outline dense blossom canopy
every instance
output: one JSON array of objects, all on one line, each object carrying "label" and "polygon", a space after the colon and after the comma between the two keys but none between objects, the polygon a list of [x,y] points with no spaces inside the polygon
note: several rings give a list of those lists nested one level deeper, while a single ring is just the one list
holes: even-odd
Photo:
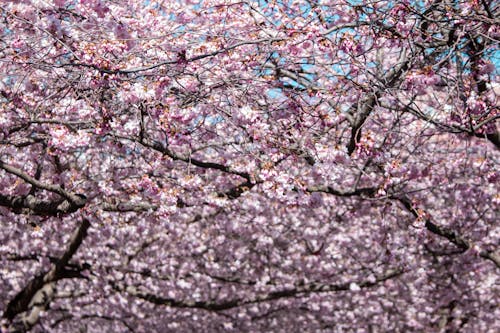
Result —
[{"label": "dense blossom canopy", "polygon": [[499,129],[498,42],[500,38],[499,3],[492,0],[449,1],[200,0],[194,1],[17,0],[0,2],[0,312],[2,332],[363,332],[499,332],[500,227],[498,222],[500,142]]}]

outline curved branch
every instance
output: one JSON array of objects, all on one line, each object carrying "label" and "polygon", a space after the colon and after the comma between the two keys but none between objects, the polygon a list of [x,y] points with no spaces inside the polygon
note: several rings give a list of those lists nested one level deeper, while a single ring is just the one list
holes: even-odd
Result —
[{"label": "curved branch", "polygon": [[[454,231],[448,228],[440,226],[433,222],[432,222],[430,218],[425,218],[425,228],[430,232],[441,237],[445,238],[449,241],[455,245],[464,252],[471,249],[476,247],[471,241],[460,235]],[[402,203],[405,208],[416,218],[422,218],[418,208],[414,206],[410,199],[406,197],[402,197],[398,198],[393,198]],[[491,261],[500,269],[500,255],[492,251],[487,251],[479,249],[478,253],[480,257]]]},{"label": "curved branch", "polygon": [[26,173],[19,169],[7,164],[0,160],[0,168],[5,170],[7,172],[15,175],[19,177],[34,186],[40,189],[55,193],[68,200],[70,204],[77,208],[85,206],[86,202],[86,198],[83,196],[74,194],[70,192],[65,190],[59,186],[50,184],[46,184],[30,176]]},{"label": "curved branch", "polygon": [[250,174],[246,172],[242,172],[235,170],[230,167],[223,164],[212,162],[207,162],[199,160],[190,156],[183,156],[174,152],[167,147],[162,145],[157,142],[146,142],[143,138],[143,140],[136,138],[127,137],[116,135],[112,136],[121,139],[127,140],[138,143],[145,147],[150,148],[159,152],[169,157],[173,160],[178,160],[196,166],[200,168],[216,170],[222,171],[226,173],[237,175],[245,179],[251,183],[251,178]]},{"label": "curved branch", "polygon": [[388,271],[374,280],[355,281],[339,284],[327,284],[319,283],[297,284],[294,288],[285,289],[268,293],[262,296],[257,296],[247,299],[239,299],[217,302],[193,301],[180,301],[175,299],[162,297],[151,293],[143,292],[132,286],[121,287],[116,285],[112,286],[118,291],[124,291],[133,296],[157,305],[162,305],[179,308],[192,308],[210,311],[222,311],[251,304],[266,302],[287,298],[299,296],[304,296],[313,293],[322,293],[346,291],[353,290],[353,284],[362,289],[369,288],[387,280],[397,277],[403,274],[403,270],[398,268]]},{"label": "curved branch", "polygon": [[[494,251],[488,251],[480,249],[471,242],[461,235],[450,229],[440,226],[436,223],[432,222],[430,218],[425,218],[425,228],[430,232],[446,239],[455,245],[464,252],[472,248],[478,249],[479,256],[484,259],[490,260],[500,269],[500,255]],[[311,187],[306,190],[309,192],[320,192],[342,197],[351,197],[355,196],[364,197],[362,196],[374,197],[377,192],[377,188],[362,188],[349,191],[336,190],[329,186],[326,187]],[[387,197],[390,199],[398,201],[416,218],[422,218],[418,208],[414,206],[410,199],[406,196],[398,197],[393,194]]]},{"label": "curved branch", "polygon": [[[496,149],[500,149],[500,132],[496,131],[492,133],[488,133],[486,134],[478,132],[485,125],[490,123],[494,124],[500,116],[496,114],[482,121],[469,129],[464,127],[457,124],[444,124],[427,115],[415,108],[410,105],[414,102],[412,101],[404,105],[400,108],[405,112],[408,112],[420,119],[433,125],[437,128],[448,133],[454,134],[458,134],[463,133],[467,135],[483,139],[489,140],[496,148]],[[395,110],[394,108],[388,105],[382,105],[386,108],[393,110]]]},{"label": "curved branch", "polygon": [[[158,68],[167,65],[179,64],[179,59],[174,60],[168,60],[154,64],[149,66],[125,69],[106,69],[98,66],[94,64],[76,63],[68,63],[59,65],[55,64],[51,65],[51,66],[59,68],[60,67],[66,67],[70,66],[91,68],[96,70],[102,73],[109,74],[132,74],[146,71]],[[264,42],[278,42],[283,40],[283,38],[267,38],[251,41],[245,41],[237,43],[232,45],[209,53],[196,56],[182,60],[186,63],[197,61],[202,59],[211,57],[215,56],[219,54],[225,53],[241,46],[249,45],[260,44]]]}]

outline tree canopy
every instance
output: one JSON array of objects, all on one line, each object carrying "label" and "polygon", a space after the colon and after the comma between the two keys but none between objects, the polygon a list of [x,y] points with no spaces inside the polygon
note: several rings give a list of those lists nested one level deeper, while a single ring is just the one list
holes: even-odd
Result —
[{"label": "tree canopy", "polygon": [[0,314],[3,332],[500,332],[499,287],[500,251],[499,205],[500,201],[498,42],[500,38],[499,3],[495,1],[356,1],[286,0],[254,1],[211,0],[193,1],[16,0],[0,3]]}]

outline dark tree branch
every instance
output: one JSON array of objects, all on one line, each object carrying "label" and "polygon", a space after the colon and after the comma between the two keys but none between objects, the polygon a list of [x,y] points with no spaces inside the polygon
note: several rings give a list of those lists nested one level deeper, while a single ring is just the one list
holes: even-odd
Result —
[{"label": "dark tree branch", "polygon": [[[480,132],[481,128],[486,125],[492,123],[494,124],[498,119],[500,117],[498,115],[494,115],[482,121],[469,129],[464,127],[457,124],[445,124],[438,121],[434,119],[430,116],[420,111],[415,107],[410,106],[412,105],[413,101],[405,105],[404,105],[399,109],[412,114],[418,118],[429,123],[433,125],[437,128],[448,133],[456,134],[463,133],[475,137],[488,140],[498,149],[500,149],[500,132],[496,131],[492,133],[485,134]],[[396,109],[388,105],[384,105],[382,106],[388,109],[394,110]]]},{"label": "dark tree branch", "polygon": [[[59,68],[68,67],[80,67],[93,69],[105,74],[134,74],[155,69],[163,66],[176,64],[180,63],[178,59],[170,60],[157,63],[149,66],[125,69],[107,69],[94,64],[79,63],[73,62],[56,65],[52,64],[45,65],[47,66]],[[281,38],[267,38],[263,39],[243,41],[221,49],[208,53],[191,57],[193,58],[183,59],[183,62],[188,63],[215,56],[219,54],[228,52],[241,46],[258,44],[266,42],[272,43],[273,42],[278,42],[284,40]],[[41,65],[27,62],[28,65]]]},{"label": "dark tree branch", "polygon": [[136,212],[155,211],[159,208],[158,205],[151,204],[146,202],[121,202],[117,203],[103,203],[103,211],[120,212]]},{"label": "dark tree branch", "polygon": [[347,113],[347,117],[352,127],[350,140],[347,146],[348,154],[351,155],[355,151],[357,143],[359,143],[361,136],[361,131],[362,127],[376,105],[383,91],[386,91],[396,85],[402,75],[408,68],[410,62],[407,60],[405,51],[403,51],[401,55],[401,60],[399,65],[394,67],[385,74],[383,78],[380,79],[381,86],[376,89],[376,91],[360,101],[356,105],[352,105]]},{"label": "dark tree branch", "polygon": [[[474,245],[473,243],[449,228],[444,227],[432,222],[430,218],[425,218],[425,228],[430,232],[441,237],[445,238],[449,241],[455,245],[464,252],[471,249]],[[401,202],[404,207],[416,218],[423,218],[422,214],[420,214],[419,209],[415,207],[409,198],[405,197],[401,197],[397,198],[393,198]],[[491,261],[500,269],[500,255],[492,251],[479,250],[478,252],[480,257]]]},{"label": "dark tree branch", "polygon": [[[440,226],[436,223],[432,222],[430,218],[425,218],[425,228],[430,232],[441,237],[445,238],[458,247],[462,251],[464,252],[474,247],[474,244],[454,231],[445,227]],[[341,197],[365,196],[374,197],[377,191],[377,188],[362,188],[349,191],[336,190],[329,186],[325,187],[311,187],[306,190],[309,192],[321,192]],[[397,197],[393,195],[390,199],[396,200],[403,204],[404,207],[416,218],[422,218],[418,208],[414,206],[410,199],[405,196],[401,197]],[[500,269],[500,255],[494,251],[487,251],[479,249],[479,257],[492,261]]]},{"label": "dark tree branch", "polygon": [[325,293],[332,292],[349,291],[354,282],[361,289],[373,287],[382,282],[399,276],[405,272],[401,269],[388,270],[385,274],[378,277],[373,281],[369,281],[351,282],[339,284],[327,284],[319,283],[297,284],[295,287],[268,293],[262,296],[257,296],[247,299],[239,299],[217,302],[193,301],[178,300],[170,298],[165,298],[157,295],[144,292],[133,286],[124,286],[112,285],[118,291],[124,291],[133,296],[154,304],[180,308],[192,308],[213,311],[222,311],[251,304],[266,302],[287,298],[301,296],[306,296],[312,293]]},{"label": "dark tree branch", "polygon": [[[82,277],[80,270],[72,268],[68,269],[69,261],[78,249],[86,236],[91,223],[85,218],[75,231],[70,239],[66,250],[49,271],[36,276],[8,303],[5,311],[3,317],[12,322],[19,314],[23,314],[21,320],[22,325],[26,330],[35,325],[39,318],[40,312],[44,310],[54,296],[55,292],[55,285],[58,280],[65,278],[69,278]],[[84,264],[83,268],[87,268]]]},{"label": "dark tree branch", "polygon": [[[498,149],[500,150],[500,132],[497,131],[493,133],[489,133],[485,135],[488,140]],[[482,135],[476,135],[474,136],[481,137],[485,137]]]},{"label": "dark tree branch", "polygon": [[490,19],[494,19],[494,16],[489,7],[487,2],[485,1],[487,0],[481,0],[481,2],[487,14]]},{"label": "dark tree branch", "polygon": [[25,181],[30,184],[42,190],[44,190],[58,194],[69,202],[70,205],[77,209],[85,206],[87,201],[85,197],[67,191],[61,187],[56,185],[42,183],[42,182],[32,177],[23,171],[17,168],[7,164],[0,160],[0,169],[3,169],[7,172],[17,176]]},{"label": "dark tree branch", "polygon": [[333,195],[342,197],[365,196],[374,196],[378,190],[378,188],[374,187],[359,188],[352,190],[348,191],[336,189],[330,186],[318,186],[314,187],[309,187],[305,190],[310,193],[316,192],[320,192]]},{"label": "dark tree branch", "polygon": [[67,200],[62,199],[52,200],[54,201],[41,200],[30,194],[25,196],[9,196],[0,194],[0,206],[9,207],[15,214],[26,214],[48,216],[57,216],[71,213],[77,211],[80,207],[72,204]]},{"label": "dark tree branch", "polygon": [[254,187],[258,183],[252,183],[248,181],[241,184],[235,186],[225,191],[218,192],[217,195],[219,197],[226,197],[229,199],[236,199],[240,197],[243,193],[248,191]]},{"label": "dark tree branch", "polygon": [[251,177],[249,173],[245,172],[240,172],[229,167],[223,164],[212,162],[207,162],[199,160],[190,156],[184,156],[176,153],[171,150],[166,146],[164,146],[157,142],[147,142],[146,139],[141,140],[138,138],[127,137],[115,135],[112,135],[116,138],[119,139],[127,140],[138,143],[145,147],[150,148],[159,152],[169,157],[175,161],[182,161],[189,164],[196,166],[200,168],[207,169],[218,170],[227,173],[237,175],[245,179],[249,182],[251,182]]}]

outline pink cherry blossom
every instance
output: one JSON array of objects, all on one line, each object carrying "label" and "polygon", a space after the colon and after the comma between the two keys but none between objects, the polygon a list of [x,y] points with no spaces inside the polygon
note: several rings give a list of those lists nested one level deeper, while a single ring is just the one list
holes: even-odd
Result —
[{"label": "pink cherry blossom", "polygon": [[491,1],[235,1],[219,0],[187,1],[18,0],[1,3],[0,43],[0,332],[495,332],[500,331],[498,272],[500,266],[498,208],[500,201],[498,99],[500,92],[495,57],[498,47],[497,9]]}]

